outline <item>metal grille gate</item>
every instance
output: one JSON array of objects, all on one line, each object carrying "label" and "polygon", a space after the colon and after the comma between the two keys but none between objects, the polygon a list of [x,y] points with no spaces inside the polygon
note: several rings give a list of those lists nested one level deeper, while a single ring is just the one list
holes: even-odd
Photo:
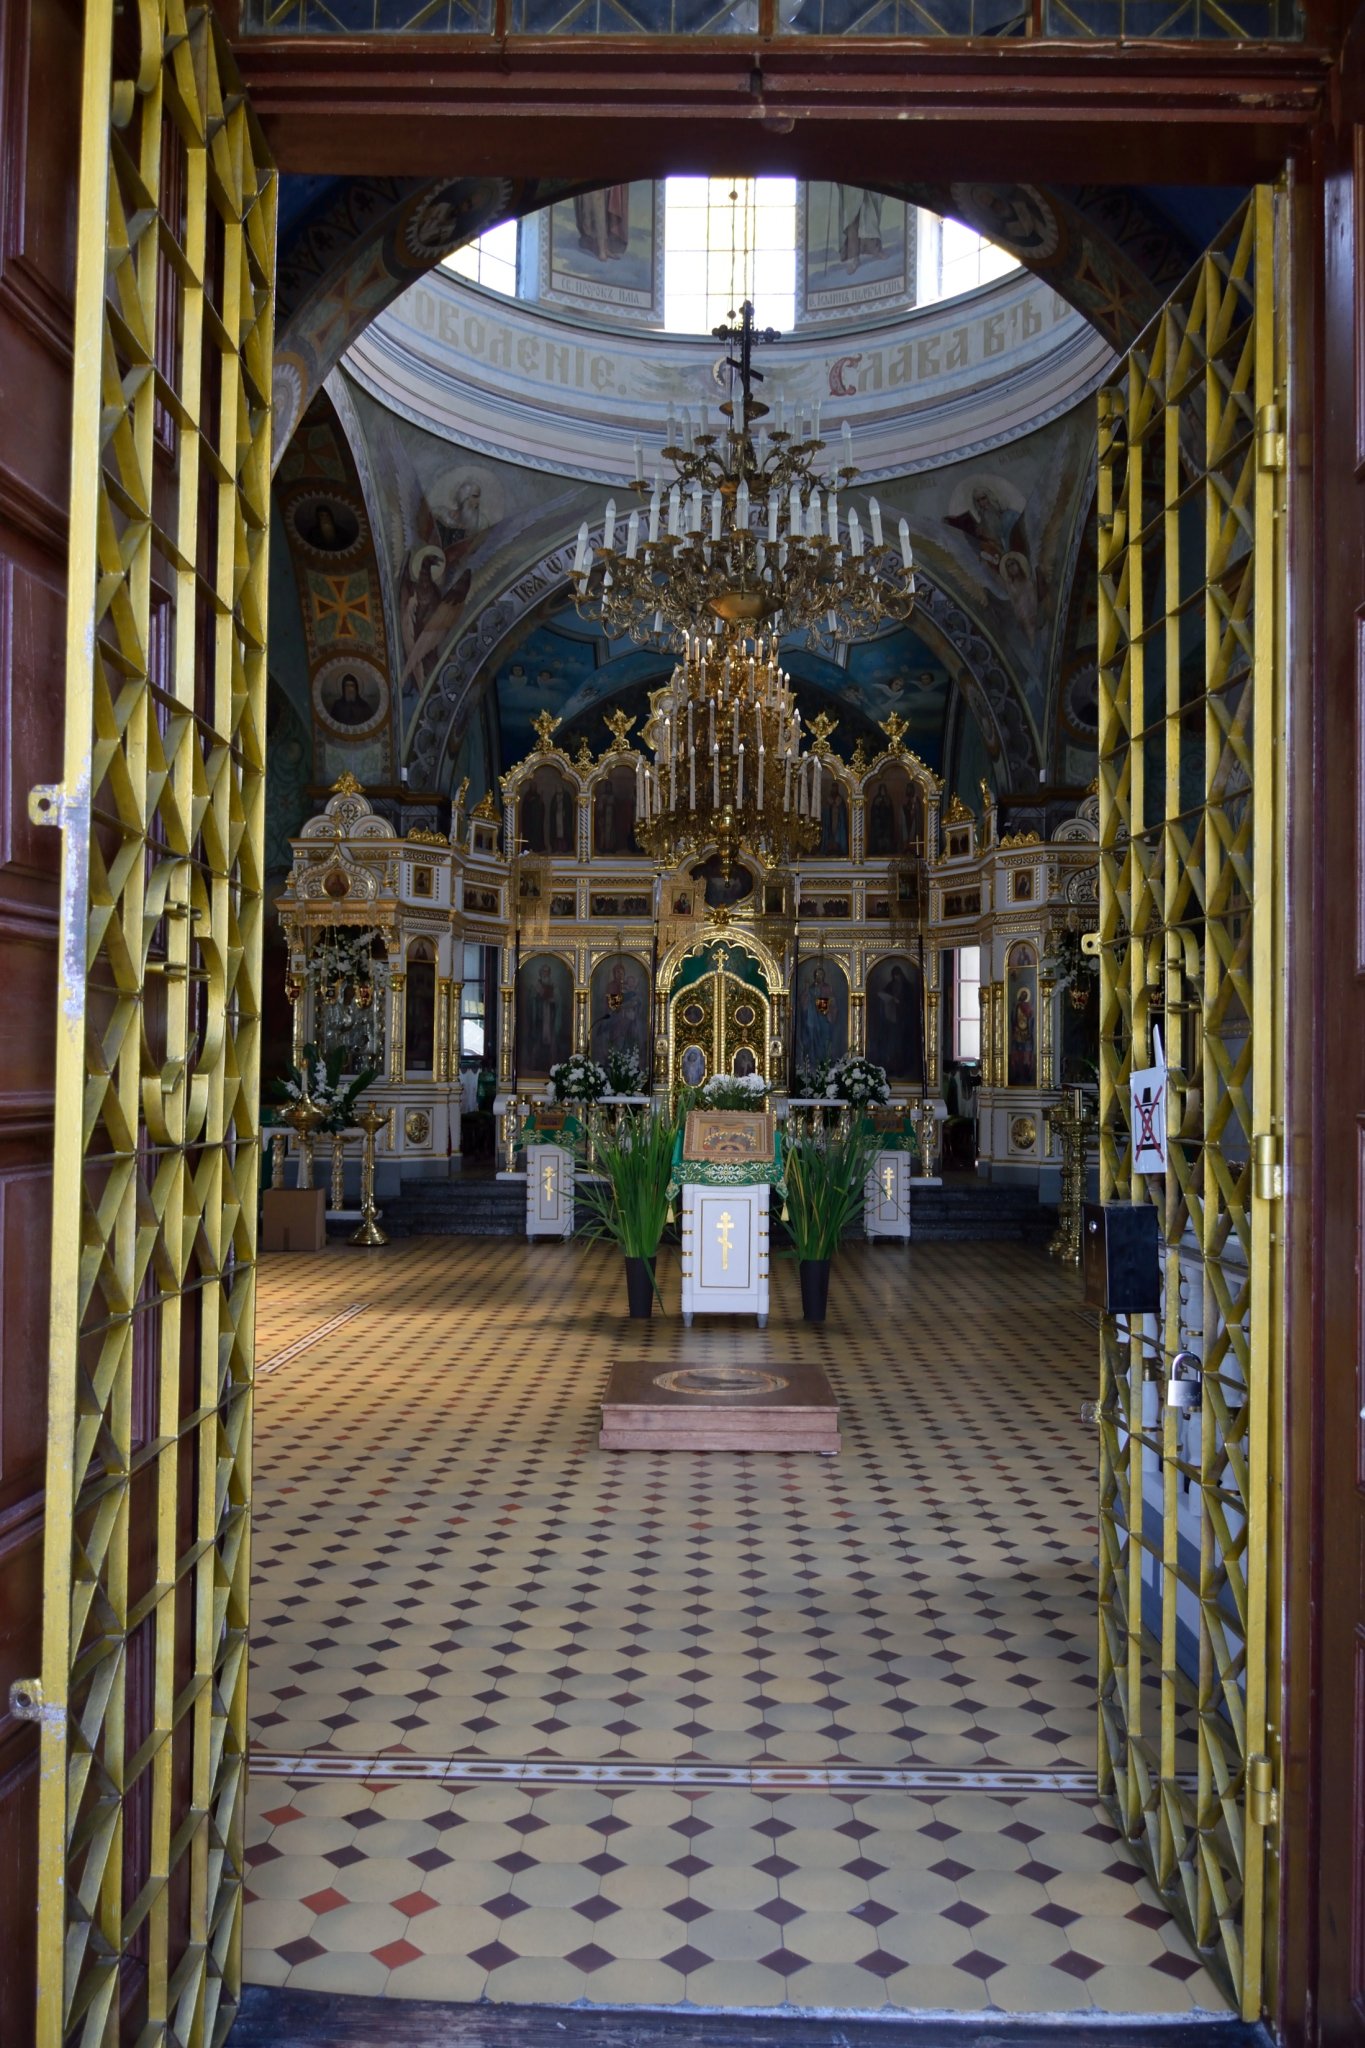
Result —
[{"label": "metal grille gate", "polygon": [[[1259,188],[1100,395],[1101,1174],[1103,1199],[1158,1204],[1165,1279],[1162,1316],[1103,1319],[1100,1409],[1100,1784],[1163,1895],[1250,2019],[1262,2009],[1267,1835],[1275,1814],[1266,1704],[1275,1650],[1267,1635],[1269,1576],[1277,1549],[1270,1466],[1278,1430],[1280,1270],[1274,1218],[1280,1191],[1283,806],[1279,782],[1282,557],[1277,526],[1285,442],[1278,408],[1275,194]],[[1133,1174],[1126,1083],[1130,1068],[1148,1065],[1157,1026],[1170,1064],[1168,1167],[1164,1179]],[[1202,1358],[1202,1413],[1184,1418],[1165,1401],[1171,1363],[1182,1349]]]},{"label": "metal grille gate", "polygon": [[257,1119],[267,540],[275,177],[210,10],[178,0],[142,0],[135,11],[87,4],[80,168],[64,783],[32,794],[34,817],[64,828],[43,1671],[29,1702],[42,1721],[39,1911],[39,2045],[218,2042],[229,2028],[239,1978]]}]

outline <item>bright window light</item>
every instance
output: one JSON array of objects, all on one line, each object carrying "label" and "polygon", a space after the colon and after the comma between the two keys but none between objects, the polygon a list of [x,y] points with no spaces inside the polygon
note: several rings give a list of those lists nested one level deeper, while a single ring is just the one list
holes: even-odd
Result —
[{"label": "bright window light", "polygon": [[954,1034],[954,1055],[960,1060],[979,1060],[980,1053],[980,947],[973,946],[956,949],[956,962]]},{"label": "bright window light", "polygon": [[473,282],[508,296],[516,296],[517,287],[518,222],[511,220],[499,224],[444,258],[444,267]]},{"label": "bright window light", "polygon": [[686,178],[665,181],[665,285],[664,328],[674,332],[703,335],[729,319],[746,298],[753,302],[758,324],[789,332],[795,317],[797,182],[791,179]]},{"label": "bright window light", "polygon": [[[663,325],[668,332],[708,335],[748,298],[754,303],[757,323],[789,334],[795,324],[797,219],[801,188],[789,178],[675,177],[665,181],[665,280]],[[1014,258],[959,222],[918,210],[916,279],[906,303],[930,304],[972,290],[1017,268]],[[510,297],[518,294],[518,223],[507,220],[443,259],[445,267],[463,278]]]},{"label": "bright window light", "polygon": [[926,292],[921,285],[921,303],[929,303],[932,297],[947,299],[974,289],[1017,268],[1014,258],[974,231],[953,220],[944,218],[940,228],[938,289],[936,293]]}]

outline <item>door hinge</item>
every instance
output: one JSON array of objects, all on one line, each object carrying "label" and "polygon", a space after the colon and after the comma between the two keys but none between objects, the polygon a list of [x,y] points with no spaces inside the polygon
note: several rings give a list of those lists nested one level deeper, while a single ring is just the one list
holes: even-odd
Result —
[{"label": "door hinge", "polygon": [[1271,1758],[1262,1752],[1250,1756],[1247,1761],[1248,1820],[1262,1830],[1274,1828],[1279,1824],[1279,1801],[1274,1779],[1274,1766]]},{"label": "door hinge", "polygon": [[1279,1137],[1274,1133],[1257,1134],[1253,1141],[1255,1194],[1262,1200],[1275,1201],[1282,1198],[1284,1190]]},{"label": "door hinge", "polygon": [[1273,403],[1262,406],[1257,417],[1257,456],[1259,468],[1264,471],[1276,472],[1283,471],[1286,465],[1286,440],[1280,407]]}]

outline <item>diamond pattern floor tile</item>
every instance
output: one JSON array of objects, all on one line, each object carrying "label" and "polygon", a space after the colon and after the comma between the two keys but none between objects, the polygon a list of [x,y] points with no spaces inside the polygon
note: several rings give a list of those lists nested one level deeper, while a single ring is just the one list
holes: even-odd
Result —
[{"label": "diamond pattern floor tile", "polygon": [[[412,1241],[364,1258],[345,1250],[262,1262],[257,1466],[247,1978],[425,1998],[842,2010],[1156,2011],[1222,2009],[1222,1999],[1083,1790],[1093,1766],[1093,1442],[1076,1419],[1093,1377],[1094,1333],[1072,1277],[1011,1245],[855,1249],[841,1262],[824,1328],[800,1323],[793,1269],[776,1265],[771,1326],[626,1322],[618,1262],[601,1250],[484,1240]],[[818,1358],[841,1396],[841,1457],[599,1453],[596,1407],[610,1362],[626,1345],[660,1363]]]}]

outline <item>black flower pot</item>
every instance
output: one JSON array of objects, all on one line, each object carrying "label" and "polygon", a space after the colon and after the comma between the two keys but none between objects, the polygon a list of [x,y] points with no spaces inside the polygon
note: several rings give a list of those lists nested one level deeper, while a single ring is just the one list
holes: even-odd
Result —
[{"label": "black flower pot", "polygon": [[655,1293],[654,1272],[654,1259],[626,1256],[625,1261],[629,1314],[632,1319],[647,1319],[651,1316]]},{"label": "black flower pot", "polygon": [[804,1320],[815,1323],[822,1323],[826,1320],[831,1260],[825,1259],[799,1261],[800,1283]]}]

